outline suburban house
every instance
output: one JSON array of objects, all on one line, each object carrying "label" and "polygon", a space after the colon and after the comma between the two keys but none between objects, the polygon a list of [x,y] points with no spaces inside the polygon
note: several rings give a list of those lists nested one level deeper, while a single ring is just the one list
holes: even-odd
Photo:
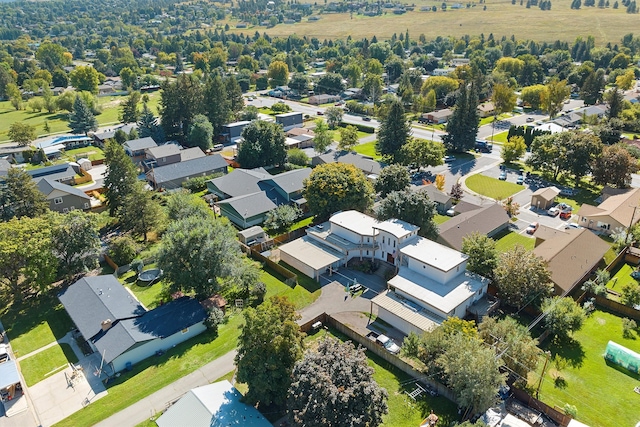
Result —
[{"label": "suburban house", "polygon": [[223,216],[227,217],[240,228],[246,228],[261,224],[266,218],[268,212],[283,204],[294,204],[303,209],[306,202],[302,194],[304,187],[304,181],[311,173],[311,168],[296,169],[276,175],[272,175],[262,168],[252,169],[236,169],[230,174],[207,181],[207,189],[219,199],[217,203]]},{"label": "suburban house", "polygon": [[352,259],[385,261],[397,267],[397,275],[388,281],[388,289],[371,300],[378,308],[378,317],[406,333],[414,331],[419,333],[433,329],[449,316],[464,317],[468,308],[485,294],[489,280],[466,271],[467,256],[455,250],[418,236],[419,227],[401,220],[393,219],[380,222],[365,214],[355,211],[343,211],[335,214],[325,223],[306,229],[307,235],[280,247],[281,260],[309,276],[317,279],[321,274],[331,273]]},{"label": "suburban house", "polygon": [[317,95],[310,96],[308,100],[309,104],[314,105],[318,105],[336,102],[340,101],[341,97],[337,95],[321,94]]},{"label": "suburban house", "polygon": [[308,128],[301,127],[297,127],[289,130],[285,132],[286,137],[291,137],[302,136],[302,135],[314,137],[315,135],[314,131]]},{"label": "suburban house", "polygon": [[507,229],[510,223],[510,218],[504,207],[496,203],[491,205],[462,213],[439,225],[439,234],[437,241],[458,251],[462,250],[462,246],[463,238],[475,232],[492,237],[498,234],[503,230]]},{"label": "suburban house", "polygon": [[602,201],[597,207],[586,203],[581,206],[577,213],[578,218],[578,224],[584,227],[609,234],[613,233],[617,229],[625,229],[637,223],[640,218],[640,213],[636,213],[640,200],[640,189],[636,188],[622,189],[616,189],[609,187],[605,187],[602,192]]},{"label": "suburban house", "polygon": [[298,136],[288,137],[285,138],[285,144],[287,149],[297,148],[301,149],[302,148],[306,148],[313,147],[314,143],[313,136],[303,134]]},{"label": "suburban house", "polygon": [[448,67],[446,68],[438,68],[434,69],[431,73],[432,76],[447,76],[454,72],[456,68],[452,68]]},{"label": "suburban house", "polygon": [[157,143],[150,137],[141,138],[127,141],[123,144],[124,149],[127,155],[131,157],[134,164],[143,160],[145,156],[145,150],[153,147],[157,147]]},{"label": "suburban house", "polygon": [[495,114],[495,108],[493,103],[491,102],[485,102],[478,105],[477,110],[481,118],[485,118],[491,116]]},{"label": "suburban house", "polygon": [[610,248],[606,242],[587,229],[577,229],[559,230],[540,226],[535,234],[536,240],[533,254],[546,261],[554,286],[554,294],[559,295],[565,295],[572,291],[575,287],[587,280],[591,273],[597,269],[605,254]]},{"label": "suburban house", "polygon": [[7,176],[9,171],[12,167],[11,163],[7,160],[3,158],[0,158],[0,180],[4,180],[6,176]]},{"label": "suburban house", "polygon": [[178,145],[169,143],[158,146],[149,148],[145,150],[145,159],[143,160],[143,164],[146,170],[168,165],[194,159],[203,157],[206,155],[199,146],[185,149]]},{"label": "suburban house", "polygon": [[303,112],[291,112],[285,113],[275,115],[275,123],[282,125],[285,132],[291,129],[301,127],[303,126]]},{"label": "suburban house", "polygon": [[125,124],[109,129],[105,131],[94,133],[92,135],[94,142],[97,146],[103,148],[106,141],[114,138],[117,131],[121,130],[128,135],[133,129],[137,129],[137,124],[132,123],[130,124]]},{"label": "suburban house", "polygon": [[147,179],[151,186],[157,190],[173,190],[181,187],[184,182],[192,178],[208,176],[217,173],[227,174],[228,169],[228,164],[224,158],[218,154],[214,154],[207,156],[192,158],[188,160],[163,166],[160,166],[150,170],[146,173]]},{"label": "suburban house", "polygon": [[58,297],[77,328],[92,349],[100,353],[113,375],[159,352],[167,350],[207,330],[204,321],[208,315],[196,300],[186,297],[182,297],[147,311],[131,292],[124,287],[112,274],[82,278],[60,293]]},{"label": "suburban house", "polygon": [[76,176],[79,172],[79,165],[72,163],[65,163],[63,164],[55,165],[29,170],[26,171],[36,182],[45,177],[64,184],[73,184]]},{"label": "suburban house", "polygon": [[446,123],[453,114],[453,110],[449,109],[441,109],[443,110],[434,111],[429,113],[425,113],[420,117],[422,117],[422,121],[427,122],[438,124]]},{"label": "suburban house", "polygon": [[235,143],[241,138],[242,132],[245,127],[251,123],[250,121],[239,121],[237,122],[230,123],[223,125],[221,133],[225,143]]},{"label": "suburban house", "polygon": [[549,187],[543,187],[538,189],[532,194],[531,199],[531,207],[538,209],[546,210],[553,206],[556,197],[560,194],[560,190],[554,186]]},{"label": "suburban house", "polygon": [[64,213],[77,209],[83,210],[87,210],[91,208],[91,200],[89,196],[82,191],[74,187],[62,183],[46,177],[41,179],[37,183],[38,189],[44,194],[46,199],[49,203],[49,208],[53,211]]},{"label": "suburban house", "polygon": [[86,146],[91,144],[92,139],[85,135],[65,135],[42,141],[35,143],[34,145],[37,149],[41,150],[47,158],[54,158],[59,156],[63,151]]},{"label": "suburban house", "polygon": [[271,427],[272,425],[256,408],[242,402],[243,395],[227,380],[222,381],[191,389],[165,411],[156,421],[158,427],[188,426],[192,427],[231,426],[262,427]]},{"label": "suburban house", "polygon": [[600,119],[606,115],[606,107],[603,105],[593,105],[591,106],[584,107],[571,112],[565,113],[553,120],[553,122],[564,128],[573,128],[579,124],[584,123],[587,117],[594,116]]},{"label": "suburban house", "polygon": [[367,176],[371,175],[378,176],[385,165],[382,163],[377,161],[372,158],[355,152],[341,151],[333,151],[328,153],[319,155],[312,158],[312,165],[314,166],[331,163],[340,163],[351,164],[364,172]]},{"label": "suburban house", "polygon": [[25,163],[25,158],[23,155],[24,152],[32,149],[30,146],[10,145],[10,143],[6,143],[1,145],[0,146],[0,158],[6,159],[13,162],[18,163]]},{"label": "suburban house", "polygon": [[453,198],[447,194],[437,189],[435,185],[431,184],[430,185],[422,186],[416,190],[427,194],[430,200],[436,204],[436,209],[439,214],[444,215],[453,205]]}]

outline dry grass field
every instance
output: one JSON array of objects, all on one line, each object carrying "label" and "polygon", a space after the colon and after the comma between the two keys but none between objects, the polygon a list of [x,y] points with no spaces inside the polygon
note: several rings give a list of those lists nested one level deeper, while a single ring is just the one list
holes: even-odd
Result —
[{"label": "dry grass field", "polygon": [[[368,17],[354,14],[352,19],[348,13],[338,14],[322,14],[318,22],[308,22],[305,17],[301,23],[291,24],[281,24],[269,29],[258,26],[241,29],[234,29],[236,21],[228,22],[233,32],[252,33],[256,31],[265,31],[271,36],[286,36],[294,33],[322,39],[345,38],[350,35],[355,38],[376,36],[380,39],[390,38],[393,33],[400,33],[408,29],[412,38],[416,38],[423,33],[428,40],[439,36],[476,36],[482,33],[487,36],[492,32],[495,38],[514,35],[518,39],[527,39],[552,42],[556,40],[572,42],[579,36],[594,36],[597,46],[602,46],[608,42],[619,43],[623,35],[632,33],[640,27],[640,14],[627,14],[623,5],[618,9],[589,7],[578,10],[570,10],[571,0],[552,0],[551,11],[542,11],[537,6],[528,9],[518,1],[513,6],[510,0],[488,0],[486,4],[487,10],[483,10],[483,5],[477,4],[469,9],[449,10],[443,12],[440,7],[443,2],[418,0],[414,11],[408,12],[402,15],[395,15],[389,11],[384,15],[376,17]],[[438,6],[438,12],[420,12],[420,6]],[[451,1],[447,3],[449,7],[457,2]],[[615,0],[610,0],[612,6]]]}]

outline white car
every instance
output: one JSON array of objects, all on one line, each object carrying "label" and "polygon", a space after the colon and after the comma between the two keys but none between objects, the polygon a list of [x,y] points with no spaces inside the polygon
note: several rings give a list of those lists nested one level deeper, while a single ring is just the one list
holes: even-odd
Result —
[{"label": "white car", "polygon": [[548,215],[553,217],[557,216],[560,212],[560,209],[554,206],[549,209],[548,209],[547,213]]},{"label": "white car", "polygon": [[386,336],[381,334],[377,338],[377,340],[378,344],[382,345],[386,350],[393,354],[397,354],[400,352],[400,348],[393,340]]}]

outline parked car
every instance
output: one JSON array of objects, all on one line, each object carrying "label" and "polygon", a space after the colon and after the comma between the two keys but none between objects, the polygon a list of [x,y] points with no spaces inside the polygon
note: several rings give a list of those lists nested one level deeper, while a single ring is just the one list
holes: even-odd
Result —
[{"label": "parked car", "polygon": [[388,351],[393,354],[397,354],[400,352],[400,348],[393,340],[386,336],[381,334],[377,336],[376,342],[381,345]]},{"label": "parked car", "polygon": [[560,213],[560,209],[557,208],[559,207],[554,206],[547,210],[547,214],[550,216],[554,217],[558,215]]},{"label": "parked car", "polygon": [[324,115],[324,112],[320,111],[317,111],[317,115],[321,116]]},{"label": "parked car", "polygon": [[635,271],[631,273],[631,276],[633,279],[640,280],[640,271]]},{"label": "parked car", "polygon": [[502,171],[499,176],[498,179],[501,180],[506,181],[507,177],[506,171]]},{"label": "parked car", "polygon": [[575,223],[568,223],[565,227],[565,229],[582,229],[583,227]]},{"label": "parked car", "polygon": [[533,222],[527,227],[526,232],[526,233],[531,235],[535,233],[539,226],[539,223],[537,222]]},{"label": "parked car", "polygon": [[455,216],[455,210],[453,207],[451,208],[446,211],[446,215],[451,217]]},{"label": "parked car", "polygon": [[350,286],[349,289],[351,294],[355,294],[356,293],[364,290],[364,286],[358,283],[357,283],[355,284]]},{"label": "parked car", "polygon": [[527,117],[526,122],[529,123],[533,122],[534,120],[534,118],[532,117]]},{"label": "parked car", "polygon": [[455,156],[449,155],[448,155],[444,157],[444,163],[450,163],[454,161],[455,161]]},{"label": "parked car", "polygon": [[371,118],[367,116],[366,116],[361,119],[368,122],[371,121]]},{"label": "parked car", "polygon": [[561,190],[560,193],[561,196],[573,196],[577,194],[578,192],[579,191],[571,188],[562,187],[564,188],[559,189]]},{"label": "parked car", "polygon": [[490,143],[486,141],[482,140],[476,140],[475,145],[475,151],[478,152],[488,153],[492,152],[493,145]]},{"label": "parked car", "polygon": [[520,175],[520,177],[519,175],[516,181],[517,184],[523,185],[524,183],[524,176]]},{"label": "parked car", "polygon": [[566,211],[561,211],[560,214],[560,219],[570,219],[572,215],[572,211],[570,210]]}]

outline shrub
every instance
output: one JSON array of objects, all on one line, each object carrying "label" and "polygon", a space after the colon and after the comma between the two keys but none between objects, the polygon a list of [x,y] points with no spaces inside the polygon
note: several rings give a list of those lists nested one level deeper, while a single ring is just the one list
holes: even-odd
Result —
[{"label": "shrub", "polygon": [[640,304],[640,285],[633,283],[629,283],[624,285],[621,290],[620,301],[625,305],[633,307],[634,306]]},{"label": "shrub", "polygon": [[128,265],[135,257],[138,250],[138,246],[134,240],[129,236],[123,236],[112,239],[109,248],[109,255],[118,266]]},{"label": "shrub", "polygon": [[299,166],[307,166],[309,162],[309,158],[305,152],[301,150],[296,148],[297,149],[292,149],[288,151],[287,158],[289,163]]},{"label": "shrub", "polygon": [[130,269],[139,273],[141,272],[144,266],[144,263],[142,259],[136,258],[138,259],[134,259],[130,264]]},{"label": "shrub", "polygon": [[218,177],[223,174],[217,173],[211,175],[199,177],[195,177],[183,182],[182,187],[188,190],[193,193],[205,190],[206,188],[206,182],[210,180]]},{"label": "shrub", "polygon": [[593,298],[590,299],[584,302],[583,307],[584,310],[586,315],[589,315],[595,311],[595,299]]},{"label": "shrub", "polygon": [[573,418],[576,418],[577,414],[577,410],[576,406],[566,403],[563,408],[563,412],[567,415]]},{"label": "shrub", "polygon": [[251,295],[257,300],[258,304],[262,303],[262,302],[267,291],[266,284],[262,282],[258,282],[252,287],[251,291]]},{"label": "shrub", "polygon": [[216,307],[212,307],[209,311],[207,319],[205,321],[205,325],[215,333],[217,334],[219,324],[223,324],[225,320],[225,316],[223,311]]},{"label": "shrub", "polygon": [[637,329],[637,324],[634,319],[625,318],[622,320],[623,330],[623,337],[625,338],[632,339],[634,335],[633,336],[633,332]]},{"label": "shrub", "polygon": [[275,103],[271,106],[271,110],[275,113],[284,113],[289,112],[291,111],[291,107],[283,102],[281,101],[280,101]]}]

